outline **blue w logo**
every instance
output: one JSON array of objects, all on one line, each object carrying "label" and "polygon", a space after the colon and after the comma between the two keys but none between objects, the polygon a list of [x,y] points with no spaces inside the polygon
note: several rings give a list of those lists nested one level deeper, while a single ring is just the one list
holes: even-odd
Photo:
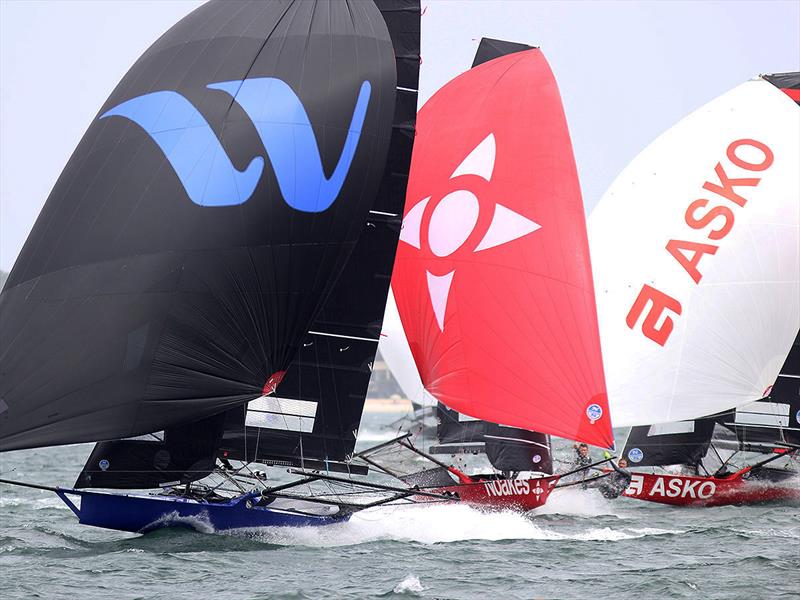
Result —
[{"label": "blue w logo", "polygon": [[[366,113],[371,89],[368,80],[362,83],[346,138],[337,164],[330,178],[325,176],[317,142],[309,118],[301,101],[286,83],[276,78],[257,78],[209,84],[209,88],[225,91],[242,107],[254,124],[274,170],[283,199],[294,209],[306,212],[321,212],[330,207],[338,196],[355,155]],[[265,158],[256,155],[243,172],[236,169],[206,120],[185,97],[175,91],[159,91],[130,99],[105,112],[100,118],[119,116],[133,121],[148,133],[164,153],[192,201],[200,206],[228,206],[242,204],[250,198],[263,172]]]}]

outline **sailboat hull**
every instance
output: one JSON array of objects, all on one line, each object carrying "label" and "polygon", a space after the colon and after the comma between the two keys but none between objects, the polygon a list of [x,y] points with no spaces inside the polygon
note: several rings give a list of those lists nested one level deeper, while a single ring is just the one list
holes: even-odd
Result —
[{"label": "sailboat hull", "polygon": [[[81,524],[134,533],[143,533],[164,528],[186,528],[208,533],[229,530],[268,527],[295,527],[325,525],[345,521],[350,517],[349,513],[322,515],[257,505],[259,492],[248,493],[224,502],[209,502],[173,496],[110,493],[60,488],[56,493],[78,517]],[[72,501],[76,496],[80,498],[79,506]]]},{"label": "sailboat hull", "polygon": [[528,511],[543,506],[560,478],[559,476],[525,479],[489,479],[443,487],[427,490],[438,493],[458,497],[461,502],[484,509]]},{"label": "sailboat hull", "polygon": [[764,503],[782,501],[800,501],[800,490],[797,486],[797,481],[771,482],[745,479],[739,476],[732,476],[728,478],[700,477],[662,474],[634,473],[630,484],[623,494],[624,497],[676,506],[716,506]]}]

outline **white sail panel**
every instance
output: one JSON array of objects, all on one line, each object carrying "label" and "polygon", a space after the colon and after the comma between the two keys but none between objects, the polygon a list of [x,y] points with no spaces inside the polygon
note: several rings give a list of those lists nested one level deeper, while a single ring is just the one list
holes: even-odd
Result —
[{"label": "white sail panel", "polygon": [[417,406],[429,407],[436,406],[438,400],[425,390],[408,343],[397,308],[393,293],[390,288],[387,301],[379,344],[379,350],[392,374],[395,378],[408,399]]},{"label": "white sail panel", "polygon": [[757,79],[741,85],[703,107],[660,136],[625,169],[608,190],[589,218],[589,232],[603,352],[614,426],[641,425],[697,418],[761,399],[775,381],[800,325],[800,109],[790,98],[765,80]]}]

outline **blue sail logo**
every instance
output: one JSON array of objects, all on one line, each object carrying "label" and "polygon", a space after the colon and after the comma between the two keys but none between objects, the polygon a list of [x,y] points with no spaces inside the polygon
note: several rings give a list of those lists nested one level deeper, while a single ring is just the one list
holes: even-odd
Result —
[{"label": "blue sail logo", "polygon": [[[301,100],[285,82],[276,78],[255,78],[215,83],[206,86],[228,93],[242,108],[254,124],[273,169],[283,198],[290,207],[303,212],[322,212],[333,204],[342,188],[356,151],[367,110],[371,89],[368,80],[362,83],[339,160],[330,177],[325,176],[317,141],[307,114]],[[158,91],[130,99],[105,112],[100,119],[116,116],[127,118],[141,127],[157,144],[171,165],[192,202],[201,206],[231,206],[243,204],[251,197],[264,171],[264,157],[256,156],[243,171],[237,170],[208,123],[193,104],[179,93],[172,91]]]}]

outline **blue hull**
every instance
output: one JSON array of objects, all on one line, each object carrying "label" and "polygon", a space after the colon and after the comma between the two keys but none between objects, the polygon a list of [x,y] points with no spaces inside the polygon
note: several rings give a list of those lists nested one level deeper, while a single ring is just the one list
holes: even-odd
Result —
[{"label": "blue hull", "polygon": [[[56,493],[78,517],[80,524],[135,533],[143,533],[167,527],[189,528],[205,532],[264,527],[294,527],[323,525],[346,521],[350,517],[349,513],[327,516],[301,514],[291,511],[256,505],[252,502],[260,496],[255,492],[242,495],[225,502],[208,502],[172,496],[162,496],[135,494],[121,494],[59,488]],[[71,496],[80,496],[80,507],[71,501]]]}]

